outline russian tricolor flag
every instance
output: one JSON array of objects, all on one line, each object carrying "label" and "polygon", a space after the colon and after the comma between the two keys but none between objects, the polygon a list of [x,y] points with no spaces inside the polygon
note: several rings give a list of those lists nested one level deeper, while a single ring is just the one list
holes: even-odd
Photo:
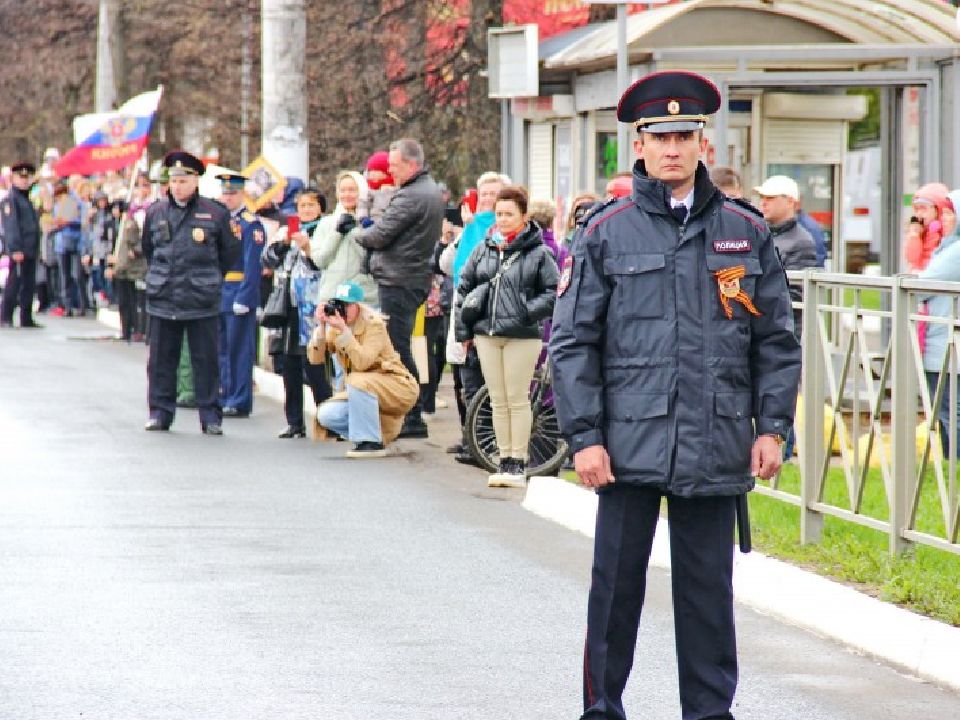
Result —
[{"label": "russian tricolor flag", "polygon": [[85,139],[67,153],[55,164],[54,169],[58,176],[63,177],[73,174],[87,175],[125,168],[137,162],[148,142],[151,128],[160,100],[162,88],[133,97],[116,111],[92,116],[96,122],[95,129],[87,135]]}]

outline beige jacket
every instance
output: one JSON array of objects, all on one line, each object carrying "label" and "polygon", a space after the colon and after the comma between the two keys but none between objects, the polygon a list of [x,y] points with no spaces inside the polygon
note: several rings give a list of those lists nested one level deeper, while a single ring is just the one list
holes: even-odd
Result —
[{"label": "beige jacket", "polygon": [[[374,395],[378,398],[381,428],[384,444],[392,442],[399,434],[405,416],[414,405],[419,395],[420,386],[406,368],[391,343],[383,316],[371,308],[362,305],[361,314],[347,332],[342,333],[331,327],[327,327],[325,337],[321,340],[322,326],[317,328],[307,347],[307,359],[314,364],[324,363],[328,352],[335,353],[346,374],[345,384]],[[335,395],[330,401],[345,401],[347,396],[345,391]]]}]

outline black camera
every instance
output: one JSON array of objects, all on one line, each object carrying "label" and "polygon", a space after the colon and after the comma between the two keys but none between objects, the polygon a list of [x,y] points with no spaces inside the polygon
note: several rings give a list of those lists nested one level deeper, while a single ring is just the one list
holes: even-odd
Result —
[{"label": "black camera", "polygon": [[346,314],[346,304],[344,301],[337,299],[332,299],[327,301],[323,308],[323,312],[325,316],[331,317],[335,315],[339,315],[344,318]]}]

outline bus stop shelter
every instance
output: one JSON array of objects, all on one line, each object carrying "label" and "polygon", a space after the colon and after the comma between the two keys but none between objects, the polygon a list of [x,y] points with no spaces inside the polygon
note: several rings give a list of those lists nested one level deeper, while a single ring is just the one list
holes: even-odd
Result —
[{"label": "bus stop shelter", "polygon": [[[879,99],[878,166],[873,169],[879,191],[872,242],[885,274],[898,271],[903,205],[918,184],[939,179],[954,188],[960,185],[960,58],[955,8],[942,0],[688,0],[628,16],[627,37],[630,82],[651,71],[675,68],[702,72],[716,83],[726,101],[708,128],[708,165],[732,165],[741,172],[748,187],[777,172],[794,175],[800,182],[806,207],[822,222],[833,241],[835,259],[844,255],[843,218],[849,124],[875,114],[862,90],[874,88]],[[584,27],[539,44],[539,96],[513,99],[504,118],[505,153],[512,177],[529,185],[533,197],[551,197],[564,204],[580,189],[603,193],[603,180],[618,169],[616,104],[622,89],[616,82],[617,32],[613,22]]]}]

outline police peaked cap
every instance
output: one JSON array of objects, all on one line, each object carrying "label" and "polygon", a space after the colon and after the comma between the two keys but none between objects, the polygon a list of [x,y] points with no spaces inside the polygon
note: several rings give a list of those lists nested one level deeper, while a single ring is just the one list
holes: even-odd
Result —
[{"label": "police peaked cap", "polygon": [[235,173],[223,173],[216,176],[216,179],[221,180],[221,188],[223,192],[243,192],[247,178],[241,174]]},{"label": "police peaked cap", "polygon": [[182,150],[168,152],[164,158],[163,163],[163,167],[167,168],[169,177],[174,177],[180,175],[202,175],[205,170],[204,166],[201,160],[192,154]]},{"label": "police peaked cap", "polygon": [[24,177],[30,177],[36,173],[36,167],[33,163],[27,162],[21,162],[12,166],[11,169],[12,174]]},{"label": "police peaked cap", "polygon": [[617,118],[620,122],[633,123],[639,131],[658,133],[694,131],[703,127],[709,115],[716,113],[721,104],[721,97],[718,89],[710,80],[698,74],[686,71],[663,71],[649,74],[633,83],[623,94],[617,107]]}]

